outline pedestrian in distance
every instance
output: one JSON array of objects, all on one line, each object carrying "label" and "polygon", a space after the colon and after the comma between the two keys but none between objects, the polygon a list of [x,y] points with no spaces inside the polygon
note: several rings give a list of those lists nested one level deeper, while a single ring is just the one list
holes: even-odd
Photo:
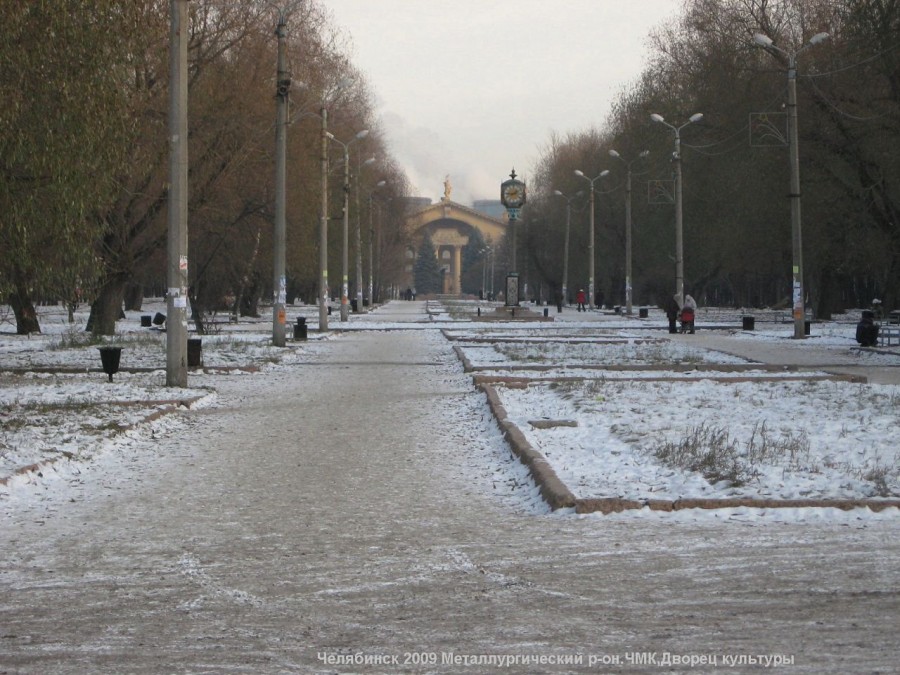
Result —
[{"label": "pedestrian in distance", "polygon": [[871,310],[863,310],[861,319],[857,325],[856,332],[856,341],[863,347],[874,347],[877,343],[879,331],[879,327],[875,322],[875,312]]},{"label": "pedestrian in distance", "polygon": [[584,289],[580,289],[576,296],[577,307],[577,311],[587,311],[585,304],[586,302],[586,297]]},{"label": "pedestrian in distance", "polygon": [[684,304],[681,311],[681,333],[689,332],[691,334],[695,334],[695,325],[694,325],[697,306],[696,300],[689,294],[685,296]]},{"label": "pedestrian in distance", "polygon": [[674,334],[678,332],[677,325],[680,309],[677,295],[669,298],[664,307],[668,322],[668,331],[670,334]]}]

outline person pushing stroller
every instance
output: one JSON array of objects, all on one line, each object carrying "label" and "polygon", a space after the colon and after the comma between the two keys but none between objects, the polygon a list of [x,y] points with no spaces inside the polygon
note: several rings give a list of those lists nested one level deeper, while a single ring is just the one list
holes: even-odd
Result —
[{"label": "person pushing stroller", "polygon": [[686,333],[695,334],[695,316],[697,307],[697,303],[689,293],[685,297],[680,314],[681,328],[681,333]]}]

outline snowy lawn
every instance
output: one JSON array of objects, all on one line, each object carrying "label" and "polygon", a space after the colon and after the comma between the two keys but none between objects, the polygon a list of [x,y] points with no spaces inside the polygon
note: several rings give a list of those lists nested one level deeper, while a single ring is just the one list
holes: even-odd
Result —
[{"label": "snowy lawn", "polygon": [[[566,485],[579,497],[607,497],[675,499],[691,497],[840,498],[900,497],[900,387],[833,382],[656,382],[595,380],[576,383],[534,383],[526,389],[498,389],[511,420],[524,431],[530,443],[546,457]],[[578,425],[537,429],[529,423],[538,420],[572,421]]]},{"label": "snowy lawn", "polygon": [[522,365],[529,364],[559,366],[583,366],[604,365],[608,366],[641,365],[664,367],[674,364],[747,364],[746,360],[717,352],[674,343],[660,338],[652,339],[605,335],[597,338],[592,343],[576,342],[529,341],[523,342],[498,342],[492,345],[462,344],[463,349],[473,366],[492,365]]}]

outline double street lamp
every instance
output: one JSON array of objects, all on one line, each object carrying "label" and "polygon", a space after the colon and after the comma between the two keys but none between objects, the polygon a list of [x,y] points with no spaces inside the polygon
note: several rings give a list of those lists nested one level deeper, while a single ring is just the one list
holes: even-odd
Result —
[{"label": "double street lamp", "polygon": [[604,170],[597,176],[593,178],[589,178],[580,170],[575,170],[574,174],[586,180],[590,183],[590,191],[589,200],[590,210],[589,241],[588,249],[589,255],[589,308],[594,309],[595,291],[595,263],[594,246],[595,238],[594,191],[594,183],[601,178],[609,175],[610,170]]},{"label": "double street lamp", "polygon": [[756,32],[753,38],[755,43],[771,53],[775,51],[788,59],[788,124],[790,175],[790,188],[792,235],[792,255],[794,339],[805,339],[805,304],[804,299],[800,191],[796,77],[796,57],[808,48],[824,41],[829,37],[828,33],[823,32],[815,35],[808,42],[795,52],[789,52],[776,46],[768,36]]},{"label": "double street lamp", "polygon": [[554,190],[554,194],[564,198],[566,202],[566,219],[564,243],[563,277],[562,280],[562,305],[568,305],[568,266],[571,216],[571,204],[573,200],[583,195],[583,191],[579,191],[573,197],[568,197],[559,190]]},{"label": "double street lamp", "polygon": [[677,127],[667,122],[661,115],[654,113],[650,116],[652,121],[668,127],[674,132],[675,142],[675,150],[673,154],[673,159],[675,163],[675,195],[676,237],[676,292],[679,304],[684,303],[683,234],[682,195],[682,180],[680,132],[688,125],[699,122],[703,117],[703,113],[696,113],[690,117],[688,121]]},{"label": "double street lamp", "polygon": [[632,315],[632,306],[633,287],[632,280],[632,201],[631,197],[632,187],[632,174],[631,167],[632,163],[638,159],[646,158],[649,154],[648,150],[643,151],[634,159],[630,161],[626,160],[614,149],[609,149],[610,156],[621,160],[625,163],[627,168],[626,191],[626,255],[625,278],[626,315]]},{"label": "double street lamp", "polygon": [[342,281],[341,294],[340,321],[345,322],[349,320],[349,206],[350,181],[349,148],[354,142],[368,136],[369,130],[361,130],[351,140],[345,143],[336,138],[332,133],[326,131],[325,136],[328,140],[332,140],[342,146],[344,151],[344,178],[343,189],[344,193],[343,208],[343,239],[342,262]]}]

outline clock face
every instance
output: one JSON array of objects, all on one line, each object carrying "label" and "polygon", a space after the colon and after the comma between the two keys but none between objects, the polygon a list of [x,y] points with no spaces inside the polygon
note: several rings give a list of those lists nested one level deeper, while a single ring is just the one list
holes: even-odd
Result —
[{"label": "clock face", "polygon": [[503,192],[504,200],[508,206],[513,206],[520,205],[524,200],[523,190],[518,185],[510,185],[505,188]]}]

